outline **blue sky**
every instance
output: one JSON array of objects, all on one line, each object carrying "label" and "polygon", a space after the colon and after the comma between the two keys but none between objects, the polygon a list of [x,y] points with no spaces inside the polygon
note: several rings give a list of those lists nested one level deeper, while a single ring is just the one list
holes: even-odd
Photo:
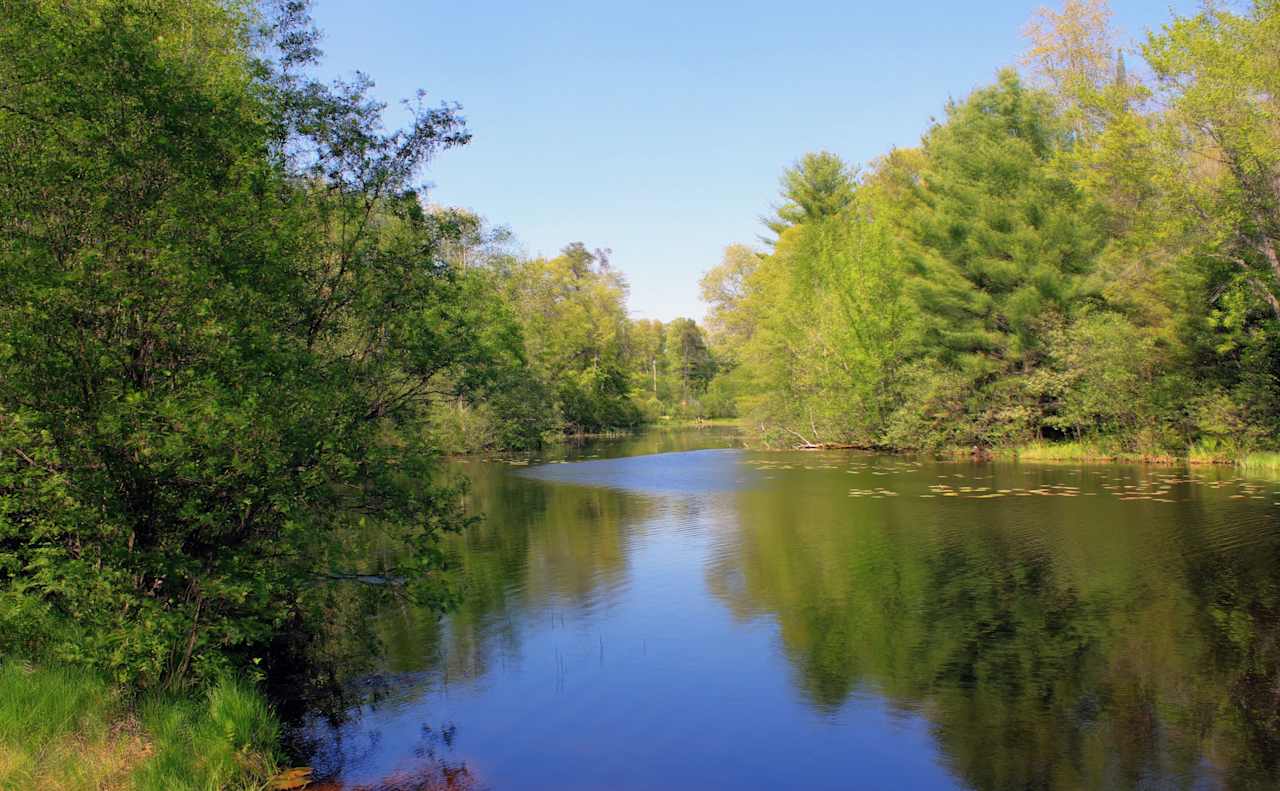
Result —
[{"label": "blue sky", "polygon": [[[423,87],[430,101],[459,101],[474,137],[469,146],[442,154],[425,175],[434,202],[471,208],[492,223],[510,226],[527,254],[554,254],[569,241],[608,248],[631,284],[631,315],[666,320],[682,315],[702,318],[697,282],[730,242],[755,242],[783,169],[807,151],[825,149],[860,164],[896,146],[913,146],[947,101],[991,80],[998,68],[1015,63],[1025,46],[1021,33],[1039,2],[1026,0],[968,3],[922,0],[908,3],[813,1],[668,2],[481,2],[422,0],[315,0],[314,19],[324,32],[325,72],[338,77],[361,69],[376,81],[375,95],[391,104],[389,121],[398,120],[396,103]],[[1112,0],[1116,26],[1131,40],[1196,6],[1194,0]]]}]

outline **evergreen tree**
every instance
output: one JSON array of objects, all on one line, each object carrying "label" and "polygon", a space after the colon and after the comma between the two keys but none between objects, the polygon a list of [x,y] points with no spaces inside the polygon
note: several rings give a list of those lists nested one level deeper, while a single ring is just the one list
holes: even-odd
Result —
[{"label": "evergreen tree", "polygon": [[1084,277],[1090,270],[1101,243],[1096,212],[1082,193],[1050,167],[1055,156],[1068,142],[1067,134],[1055,117],[1049,96],[1026,87],[1012,71],[1003,71],[995,86],[978,90],[965,101],[948,107],[948,121],[935,127],[924,139],[926,164],[919,178],[915,206],[903,220],[912,253],[909,262],[916,277],[913,290],[926,322],[926,343],[943,363],[968,369],[976,378],[1033,366],[1040,355],[1044,331],[1049,322],[1092,296],[1084,289]]},{"label": "evergreen tree", "polygon": [[[775,216],[762,219],[768,229],[778,237],[789,227],[836,215],[848,209],[853,203],[856,184],[856,172],[837,155],[824,151],[805,154],[795,165],[785,171],[781,179],[783,203],[774,208]],[[776,243],[776,239],[765,239],[771,245]]]}]

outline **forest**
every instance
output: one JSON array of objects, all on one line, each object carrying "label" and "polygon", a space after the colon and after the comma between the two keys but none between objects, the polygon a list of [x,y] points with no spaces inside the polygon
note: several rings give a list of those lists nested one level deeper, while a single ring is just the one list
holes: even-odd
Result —
[{"label": "forest", "polygon": [[[860,167],[827,152],[807,153],[782,175],[782,193],[755,242],[731,245],[701,281],[708,319],[638,320],[627,314],[627,284],[608,253],[569,240],[554,258],[523,254],[510,231],[465,210],[434,204],[417,179],[431,159],[471,139],[460,107],[418,95],[407,102],[411,123],[388,130],[368,77],[329,83],[312,76],[321,49],[305,3],[203,0],[0,0],[0,603],[0,655],[39,665],[84,669],[131,700],[192,700],[226,708],[322,645],[346,596],[397,597],[443,612],[461,595],[441,540],[476,523],[461,505],[465,484],[442,473],[449,454],[527,450],[575,436],[630,431],[655,422],[735,418],[768,447],[853,447],[904,451],[1066,454],[1267,463],[1280,430],[1280,1],[1258,0],[1242,12],[1213,7],[1170,22],[1131,52],[1114,39],[1103,0],[1072,0],[1032,21],[1025,60],[946,108],[915,148],[897,148]],[[236,730],[221,769],[227,778],[275,767],[272,729]],[[31,725],[14,710],[0,710],[0,744]],[[28,684],[6,658],[0,691]],[[252,720],[269,716],[251,701],[236,709]]]},{"label": "forest", "polygon": [[702,282],[713,346],[728,391],[759,433],[779,445],[836,445],[903,450],[966,449],[1231,462],[1251,457],[1265,464],[1280,432],[1280,103],[1280,68],[1273,45],[1280,37],[1280,3],[1260,1],[1241,14],[1211,5],[1193,17],[1175,19],[1126,56],[1109,27],[1109,12],[1103,0],[1070,0],[1061,11],[1042,10],[1029,27],[1023,70],[1002,70],[994,82],[950,103],[915,148],[896,148],[861,168],[825,151],[807,154],[783,174],[781,202],[766,220],[763,246],[733,245]]}]

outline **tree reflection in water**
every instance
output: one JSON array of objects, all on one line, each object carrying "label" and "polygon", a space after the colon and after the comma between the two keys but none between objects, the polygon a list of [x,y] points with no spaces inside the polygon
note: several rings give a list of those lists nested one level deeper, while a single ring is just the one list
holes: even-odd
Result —
[{"label": "tree reflection in water", "polygon": [[[721,749],[722,733],[740,733],[741,708],[725,708],[723,723],[684,679],[663,674],[692,671],[747,699],[773,694],[770,711],[792,717],[785,700],[798,700],[820,720],[803,728],[842,728],[872,699],[926,728],[936,752],[918,759],[943,763],[955,785],[984,790],[1171,787],[1272,788],[1280,784],[1280,529],[1272,506],[1231,498],[1229,489],[1185,483],[1162,503],[1123,499],[1110,493],[1145,486],[1151,470],[1117,467],[1090,469],[932,463],[920,466],[850,454],[767,454],[725,458],[692,455],[663,458],[682,482],[706,477],[705,465],[760,460],[760,474],[736,490],[700,497],[536,481],[498,464],[470,464],[473,505],[488,518],[451,547],[464,571],[466,597],[444,624],[414,607],[382,605],[370,619],[384,646],[375,674],[352,672],[360,681],[330,730],[311,730],[331,743],[346,732],[340,718],[406,710],[429,712],[455,688],[529,690],[570,707],[552,712],[564,733],[521,732],[542,751],[572,744],[586,755],[647,755],[634,740],[655,737],[697,753]],[[636,635],[632,655],[614,654],[592,698],[521,685],[531,662],[584,629]],[[1062,487],[1073,496],[927,499],[941,478],[987,491]],[[839,786],[851,753],[814,753],[795,780],[811,786]],[[778,668],[711,640],[748,641],[762,623],[770,625],[785,660]],[[468,716],[498,720],[527,710],[486,690]],[[677,641],[661,666],[641,645],[654,628]],[[458,756],[489,757],[511,745],[476,736]],[[565,767],[548,755],[543,765],[506,767],[508,782]],[[645,729],[695,714],[706,727],[668,733]],[[436,780],[475,782],[460,762],[444,765]],[[768,750],[805,750],[791,735]],[[607,714],[622,705],[640,731]],[[900,496],[847,496],[851,488]],[[360,752],[350,741],[340,751],[358,762]],[[685,699],[666,700],[664,689],[684,689]]]},{"label": "tree reflection in water", "polygon": [[[798,683],[816,707],[836,711],[861,687],[885,696],[903,709],[925,713],[953,771],[973,789],[1179,787],[1199,781],[1241,788],[1275,787],[1280,751],[1280,553],[1273,521],[1254,525],[1262,545],[1215,546],[1207,526],[1226,517],[1211,510],[1224,504],[1193,499],[1143,528],[1115,517],[1114,503],[1074,502],[1060,509],[1038,500],[1034,517],[1020,501],[964,511],[964,518],[940,519],[933,503],[785,497],[767,489],[742,493],[735,543],[709,570],[709,586],[743,619],[766,613],[776,618]],[[1158,532],[1160,541],[1141,545]]]}]

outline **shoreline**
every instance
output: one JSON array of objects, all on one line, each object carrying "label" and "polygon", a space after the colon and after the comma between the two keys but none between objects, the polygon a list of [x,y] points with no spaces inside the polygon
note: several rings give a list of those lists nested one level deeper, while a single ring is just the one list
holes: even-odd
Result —
[{"label": "shoreline", "polygon": [[[1247,474],[1280,479],[1280,451],[1255,451],[1239,456],[1192,450],[1184,455],[1168,453],[1143,453],[1107,450],[1097,445],[1077,442],[1035,442],[1014,447],[970,448],[955,447],[930,451],[926,450],[846,443],[827,442],[772,446],[759,441],[762,434],[752,429],[748,421],[741,418],[701,420],[660,420],[628,430],[563,435],[545,443],[541,449],[570,446],[597,440],[624,439],[655,431],[739,428],[746,449],[773,452],[853,451],[870,454],[955,460],[966,458],[977,461],[1030,462],[1060,464],[1134,464],[1169,467],[1233,467]],[[446,453],[447,458],[462,460],[485,456],[494,458],[537,455],[538,451],[495,448],[488,451]]]},{"label": "shoreline", "polygon": [[1280,477],[1280,451],[1254,451],[1241,456],[1223,455],[1192,451],[1184,455],[1119,451],[1108,451],[1098,447],[1068,442],[1064,443],[1034,443],[1015,447],[979,448],[952,448],[933,451],[840,443],[809,443],[784,447],[749,445],[750,449],[774,452],[795,451],[811,452],[845,450],[871,454],[956,460],[966,458],[977,461],[1099,464],[1135,464],[1171,467],[1233,467],[1249,474],[1267,477]]}]

